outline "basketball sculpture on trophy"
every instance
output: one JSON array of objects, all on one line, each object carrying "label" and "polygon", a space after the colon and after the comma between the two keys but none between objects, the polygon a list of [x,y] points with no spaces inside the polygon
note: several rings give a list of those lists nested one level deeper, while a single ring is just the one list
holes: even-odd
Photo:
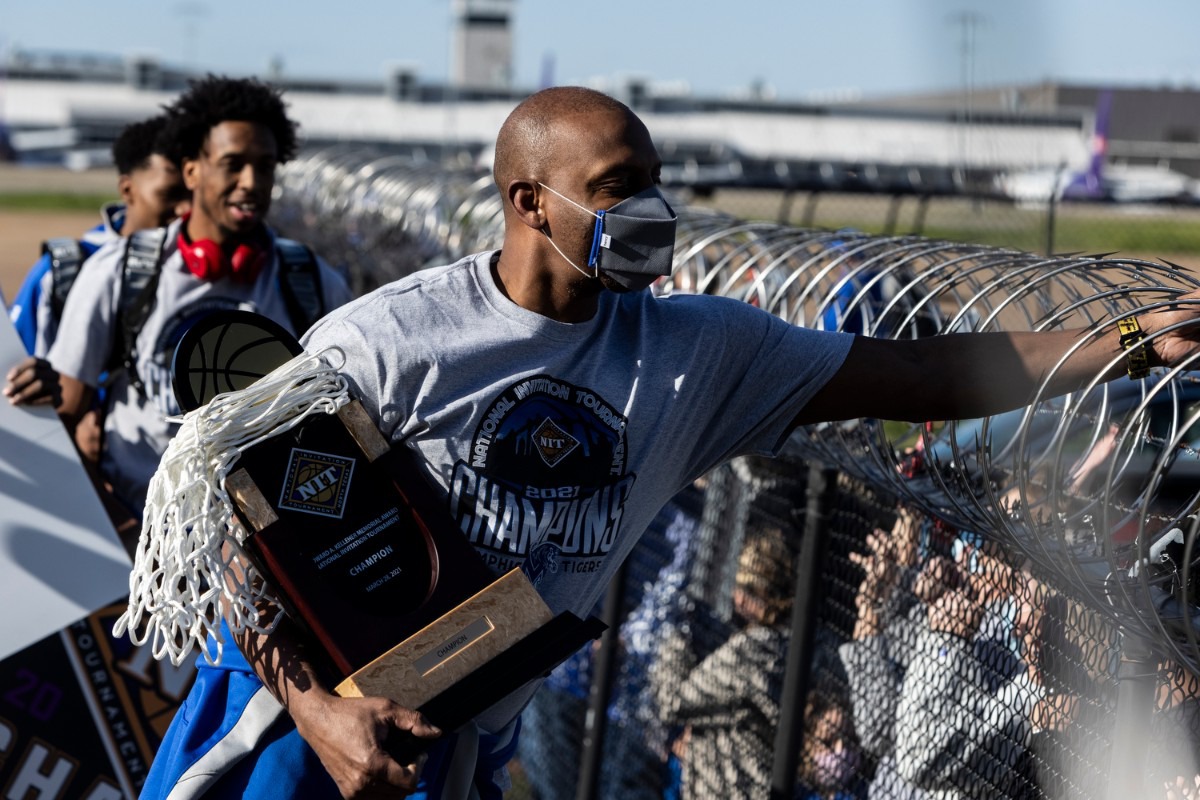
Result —
[{"label": "basketball sculpture on trophy", "polygon": [[[200,536],[204,541],[183,547],[205,555],[186,558],[190,565],[213,557],[218,547],[241,549],[253,567],[241,585],[230,589],[229,557],[219,555],[224,589],[223,615],[254,629],[259,599],[273,599],[318,646],[328,678],[341,696],[383,696],[416,710],[447,731],[455,729],[525,683],[544,674],[604,629],[603,622],[551,612],[519,568],[496,579],[434,498],[434,492],[406,452],[391,447],[333,369],[304,351],[291,335],[267,319],[247,312],[220,312],[194,325],[179,342],[172,367],[177,398],[188,415],[178,438],[181,452],[200,452],[184,467],[169,449],[152,486],[143,541],[136,558],[129,613],[117,624],[178,660],[178,642],[189,638],[210,652],[214,609],[195,609],[188,631],[167,616],[167,604],[150,596],[170,586],[172,546],[155,546],[155,529],[166,542]],[[180,486],[207,494],[185,503]],[[215,444],[224,430],[236,430],[237,441]]]}]

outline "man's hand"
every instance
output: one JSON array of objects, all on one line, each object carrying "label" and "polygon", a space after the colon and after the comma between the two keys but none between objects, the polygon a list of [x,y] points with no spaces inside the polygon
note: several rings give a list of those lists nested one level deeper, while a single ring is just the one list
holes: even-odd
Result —
[{"label": "man's hand", "polygon": [[960,576],[958,570],[953,561],[943,556],[934,556],[927,561],[916,578],[913,585],[913,593],[922,603],[931,604],[948,591],[956,589],[960,586]]},{"label": "man's hand", "polygon": [[853,634],[853,639],[861,639],[877,635],[881,632],[880,610],[889,599],[900,579],[901,569],[897,564],[892,536],[877,527],[865,540],[867,553],[851,552],[848,559],[863,570],[864,574],[855,598],[858,614]]},{"label": "man's hand", "polygon": [[1164,782],[1165,797],[1169,800],[1195,800],[1200,797],[1200,773],[1191,777],[1179,776],[1173,781]]},{"label": "man's hand", "polygon": [[1200,349],[1200,290],[1174,298],[1178,301],[1191,301],[1174,308],[1144,315],[1138,319],[1146,335],[1179,323],[1193,323],[1154,337],[1148,343],[1152,349],[1154,358],[1159,364],[1170,366],[1180,363]]},{"label": "man's hand", "polygon": [[6,375],[6,384],[2,391],[12,405],[50,405],[57,408],[62,402],[62,388],[59,373],[52,368],[48,361],[34,357],[27,357],[10,369]]},{"label": "man's hand", "polygon": [[382,698],[342,698],[323,694],[319,698],[314,696],[304,703],[293,703],[290,709],[300,734],[313,749],[345,798],[404,797],[416,790],[425,756],[399,755],[399,761],[388,749],[389,740],[396,741],[398,733],[424,739],[432,739],[441,735],[441,731],[427,722],[419,713]]}]

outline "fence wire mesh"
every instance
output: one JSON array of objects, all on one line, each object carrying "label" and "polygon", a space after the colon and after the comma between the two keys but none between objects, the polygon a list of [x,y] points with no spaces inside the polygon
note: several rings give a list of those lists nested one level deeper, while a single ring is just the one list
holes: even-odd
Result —
[{"label": "fence wire mesh", "polygon": [[[525,713],[512,797],[1070,798],[1074,797],[1200,797],[1199,647],[1194,590],[1200,390],[1184,366],[1140,382],[1101,383],[989,419],[913,425],[866,420],[810,427],[795,435],[781,460],[735,460],[674,499],[642,539],[618,585],[621,612],[612,685],[592,686],[603,650],[588,647],[557,668]],[[1169,262],[1082,256],[1052,258],[981,244],[747,221],[711,208],[681,205],[674,274],[655,290],[735,296],[797,324],[898,339],[970,331],[1085,328],[1085,339],[1111,330],[1113,316],[1160,307],[1198,282]],[[487,175],[342,147],[298,159],[281,176],[275,223],[285,233],[308,241],[364,291],[414,270],[500,244],[501,208]],[[830,492],[811,489],[814,464],[832,465],[840,472]],[[580,768],[591,748],[600,748],[602,767],[595,778]],[[805,559],[803,543],[818,540],[817,573]],[[795,604],[805,587],[816,589],[813,603]]]}]

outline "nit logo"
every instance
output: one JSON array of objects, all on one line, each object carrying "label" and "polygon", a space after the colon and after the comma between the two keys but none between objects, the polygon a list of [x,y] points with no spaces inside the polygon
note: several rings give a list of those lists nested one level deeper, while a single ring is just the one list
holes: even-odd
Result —
[{"label": "nit logo", "polygon": [[553,469],[561,460],[578,447],[580,442],[551,420],[547,418],[533,431],[532,438],[536,450],[546,464]]},{"label": "nit logo", "polygon": [[354,460],[328,454],[293,448],[279,504],[282,508],[340,519],[343,515],[355,462]]}]

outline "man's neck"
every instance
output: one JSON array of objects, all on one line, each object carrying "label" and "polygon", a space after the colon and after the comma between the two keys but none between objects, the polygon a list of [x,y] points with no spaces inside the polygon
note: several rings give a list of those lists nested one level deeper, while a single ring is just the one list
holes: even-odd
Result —
[{"label": "man's neck", "polygon": [[507,240],[498,261],[491,271],[497,286],[510,300],[525,309],[560,322],[575,323],[587,321],[596,314],[600,293],[605,291],[598,281],[577,273],[567,265],[553,264],[557,254],[540,249],[511,245]]},{"label": "man's neck", "polygon": [[192,241],[209,240],[223,247],[227,244],[226,239],[219,227],[210,220],[194,212],[185,222],[188,239]]},{"label": "man's neck", "polygon": [[128,237],[142,230],[158,227],[157,220],[146,220],[142,219],[136,215],[130,214],[127,210],[120,232],[121,237]]}]

